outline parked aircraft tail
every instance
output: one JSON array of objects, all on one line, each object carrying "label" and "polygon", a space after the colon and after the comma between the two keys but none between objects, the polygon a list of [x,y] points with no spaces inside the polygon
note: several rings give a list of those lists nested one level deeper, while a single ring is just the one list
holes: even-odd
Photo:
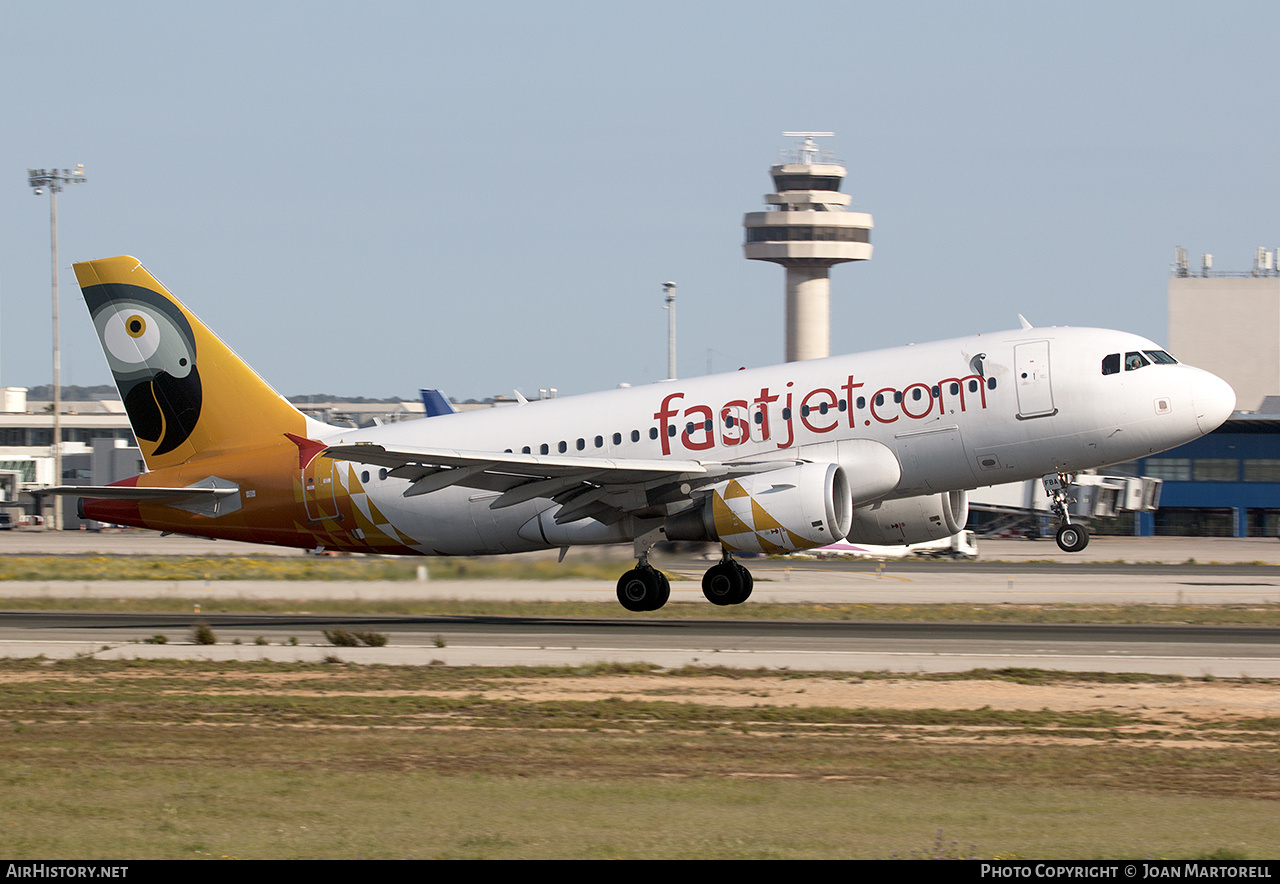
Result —
[{"label": "parked aircraft tail", "polygon": [[154,470],[232,451],[285,442],[284,433],[305,436],[307,419],[266,383],[171,294],[133,257],[123,256],[75,264],[74,270],[148,470]]}]

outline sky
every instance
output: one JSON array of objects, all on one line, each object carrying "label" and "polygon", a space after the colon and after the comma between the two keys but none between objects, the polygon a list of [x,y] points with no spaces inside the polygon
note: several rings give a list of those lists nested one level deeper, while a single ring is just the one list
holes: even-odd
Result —
[{"label": "sky", "polygon": [[783,361],[783,268],[743,258],[743,214],[760,210],[787,130],[833,131],[823,144],[847,166],[852,209],[874,215],[873,260],[832,269],[832,354],[1011,328],[1021,312],[1034,324],[1117,327],[1165,342],[1167,280],[1175,246],[1215,254],[1215,270],[1250,270],[1256,246],[1280,247],[1275,7],[1263,2],[831,2],[401,2],[43,3],[0,1],[0,352],[0,385],[33,386],[51,381],[49,196],[33,197],[26,169],[84,165],[88,181],[59,195],[63,384],[111,383],[70,268],[73,262],[131,253],[281,393],[415,398],[420,387],[438,387],[459,400],[556,386],[562,396],[665,378],[668,328],[661,284],[676,281],[680,376]]}]

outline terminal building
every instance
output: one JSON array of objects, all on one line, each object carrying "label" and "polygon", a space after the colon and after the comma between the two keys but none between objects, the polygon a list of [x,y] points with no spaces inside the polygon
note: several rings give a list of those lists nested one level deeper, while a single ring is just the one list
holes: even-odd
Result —
[{"label": "terminal building", "polygon": [[1280,537],[1280,260],[1280,250],[1257,249],[1251,271],[1214,271],[1212,255],[1204,254],[1198,270],[1189,269],[1185,250],[1178,247],[1168,287],[1168,350],[1180,360],[1212,372],[1230,383],[1237,394],[1237,413],[1213,433],[1173,450],[1119,467],[1120,472],[1162,480],[1160,506],[1154,513],[1141,513],[1133,525],[1136,534],[1256,537]]}]

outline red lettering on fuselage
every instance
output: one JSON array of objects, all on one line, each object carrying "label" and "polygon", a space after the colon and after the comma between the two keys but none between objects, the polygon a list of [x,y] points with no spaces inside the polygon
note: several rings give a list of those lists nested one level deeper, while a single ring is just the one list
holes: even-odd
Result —
[{"label": "red lettering on fuselage", "polygon": [[[722,432],[722,444],[726,446],[732,446],[744,443],[749,440],[750,427],[747,418],[748,403],[744,400],[733,400],[725,404],[721,411],[721,419],[726,431],[730,429],[740,430],[736,438],[730,437],[727,432]],[[736,408],[738,413],[733,413]],[[729,424],[732,418],[732,425]]]},{"label": "red lettering on fuselage", "polygon": [[[762,387],[754,399],[732,399],[719,407],[719,445],[726,447],[770,440],[774,428],[785,438],[774,441],[778,448],[786,449],[805,442],[804,438],[796,439],[794,403],[798,402],[800,423],[809,435],[819,436],[836,431],[842,422],[832,411],[845,411],[848,415],[848,427],[855,428],[859,413],[865,409],[872,420],[882,424],[892,424],[902,419],[921,420],[934,414],[943,415],[959,399],[959,412],[967,412],[970,404],[983,411],[988,407],[986,391],[995,388],[983,376],[973,375],[943,379],[933,384],[917,380],[900,389],[890,386],[882,387],[855,408],[854,392],[865,386],[851,375],[836,387],[816,387],[801,395],[791,389],[795,382],[787,382],[785,397],[772,393],[768,386]],[[671,454],[671,439],[677,436],[686,451],[704,451],[717,446],[717,434],[714,425],[717,412],[714,406],[697,403],[680,409],[675,402],[685,398],[684,392],[672,392],[663,397],[661,406],[654,414],[663,455]],[[770,406],[782,400],[782,407],[778,415],[770,416]],[[674,423],[682,417],[688,419],[677,435]],[[978,401],[966,400],[966,392],[978,395]],[[752,423],[759,428],[758,433],[752,433]]]},{"label": "red lettering on fuselage", "polygon": [[880,416],[876,409],[884,404],[884,393],[894,394],[895,390],[890,387],[879,389],[873,396],[870,405],[871,416],[876,420],[882,423],[891,423],[896,421],[900,418],[896,415],[890,418],[884,418]]},{"label": "red lettering on fuselage", "polygon": [[[960,409],[962,413],[966,411],[966,405],[964,397],[966,382],[968,382],[977,389],[971,389],[970,392],[981,392],[981,408],[985,409],[987,405],[985,394],[987,387],[987,380],[981,376],[975,374],[960,378],[947,378],[939,381],[940,394],[945,385],[954,385],[955,391],[949,391],[953,395],[959,395],[960,403]],[[941,394],[939,400],[941,409],[945,412],[945,408],[942,404],[943,400]]]},{"label": "red lettering on fuselage", "polygon": [[770,429],[768,408],[768,404],[777,401],[779,397],[775,395],[770,395],[767,387],[763,387],[760,392],[754,403],[758,409],[759,420],[758,422],[761,428],[761,436],[760,441],[767,441],[770,437]]},{"label": "red lettering on fuselage", "polygon": [[688,426],[681,434],[681,441],[688,450],[706,450],[712,448],[715,442],[712,411],[709,406],[695,405],[685,410],[684,416],[688,418],[692,413],[702,415],[703,419],[693,424],[693,432],[701,432],[704,436],[703,441],[693,442]]},{"label": "red lettering on fuselage", "polygon": [[[833,422],[828,426],[815,426],[809,419],[810,415],[815,411],[825,414],[836,408],[839,400],[833,390],[820,388],[812,391],[801,400],[801,423],[813,433],[824,433],[833,431],[838,426],[838,420]],[[811,399],[820,395],[827,397],[830,402],[824,402],[818,405],[811,405]],[[847,407],[850,412],[853,408]]]},{"label": "red lettering on fuselage", "polygon": [[667,395],[663,400],[660,409],[653,416],[658,425],[662,454],[669,455],[670,451],[669,419],[677,416],[680,412],[669,408],[673,399],[683,398],[684,393],[676,392]]},{"label": "red lettering on fuselage", "polygon": [[[902,392],[901,410],[906,417],[913,419],[923,419],[933,410],[934,400],[931,389],[928,385],[916,382],[906,387]],[[908,407],[908,402],[913,400],[918,401],[925,398],[927,402],[923,412],[917,414],[912,412]],[[912,390],[923,390],[923,395],[918,397],[913,394]]]}]

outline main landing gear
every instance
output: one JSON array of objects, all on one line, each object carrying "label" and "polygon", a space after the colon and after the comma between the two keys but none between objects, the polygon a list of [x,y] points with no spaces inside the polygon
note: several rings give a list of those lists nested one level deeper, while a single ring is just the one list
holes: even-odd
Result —
[{"label": "main landing gear", "polygon": [[1056,533],[1056,542],[1063,551],[1071,553],[1078,552],[1086,548],[1089,542],[1089,534],[1084,526],[1071,524],[1068,508],[1069,499],[1067,495],[1067,490],[1074,478],[1073,474],[1063,473],[1047,474],[1042,479],[1051,508],[1062,522]]},{"label": "main landing gear", "polygon": [[739,604],[746,601],[753,589],[753,579],[750,571],[732,558],[728,551],[724,549],[722,561],[706,571],[702,580],[702,588],[704,596],[715,605],[724,606]]},{"label": "main landing gear", "polygon": [[[617,598],[624,608],[633,612],[655,611],[665,605],[670,596],[670,585],[667,577],[648,563],[648,552],[639,555],[637,566],[623,574],[617,584]],[[753,579],[750,571],[732,558],[726,549],[721,561],[707,570],[702,579],[703,594],[712,603],[721,606],[740,604],[746,601],[752,593]]]},{"label": "main landing gear", "polygon": [[624,573],[617,583],[617,598],[624,608],[633,612],[642,612],[656,610],[666,604],[670,595],[670,587],[668,579],[662,572],[649,565],[646,556],[642,556],[636,568]]}]

